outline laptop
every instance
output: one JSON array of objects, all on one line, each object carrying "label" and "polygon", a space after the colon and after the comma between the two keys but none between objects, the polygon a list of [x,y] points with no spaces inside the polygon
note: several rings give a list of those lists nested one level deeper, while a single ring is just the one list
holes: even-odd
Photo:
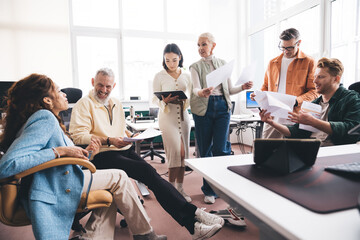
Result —
[{"label": "laptop", "polygon": [[251,94],[255,91],[246,91],[246,108],[248,109],[259,108],[259,106],[257,102],[252,100],[251,98]]},{"label": "laptop", "polygon": [[258,167],[268,169],[277,172],[281,174],[286,174],[311,167],[315,162],[320,145],[321,141],[317,139],[254,139],[254,162]]}]

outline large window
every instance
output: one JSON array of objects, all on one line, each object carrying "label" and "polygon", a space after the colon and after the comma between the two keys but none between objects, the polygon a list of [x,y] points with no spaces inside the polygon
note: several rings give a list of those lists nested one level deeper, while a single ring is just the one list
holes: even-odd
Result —
[{"label": "large window", "polygon": [[[249,28],[250,50],[250,60],[258,62],[258,69],[255,81],[255,88],[260,88],[263,82],[264,74],[267,66],[270,60],[281,54],[278,45],[280,41],[279,36],[282,31],[292,27],[300,31],[302,42],[299,49],[316,59],[321,55],[322,48],[320,48],[322,36],[321,18],[319,1],[309,1],[261,0],[250,1],[250,17]],[[257,16],[263,16],[260,20]],[[307,5],[302,3],[307,1]]]},{"label": "large window", "polygon": [[294,1],[280,0],[251,0],[249,3],[250,11],[248,33],[250,45],[250,60],[255,60],[258,62],[259,70],[256,75],[255,88],[261,87],[266,67],[270,60],[281,53],[277,47],[279,40],[278,36],[284,30],[291,27],[298,29],[301,35],[302,42],[300,48],[304,52],[317,60],[322,57],[336,57],[345,65],[345,71],[341,81],[345,87],[356,81],[360,81],[360,9],[360,2],[357,0],[298,0]]},{"label": "large window", "polygon": [[345,70],[342,78],[343,84],[347,87],[355,81],[360,81],[360,30],[360,2],[357,0],[337,0],[332,2],[331,7],[331,56],[340,59],[344,65]]},{"label": "large window", "polygon": [[0,0],[0,64],[1,68],[0,75],[0,81],[16,81],[32,73],[46,74],[56,82],[61,87],[67,87],[72,86],[72,72],[70,44],[69,38],[68,1],[63,1],[51,0],[47,1],[39,0]]},{"label": "large window", "polygon": [[131,96],[140,96],[142,100],[147,101],[152,93],[152,81],[156,73],[162,70],[162,56],[165,45],[169,43],[174,43],[178,44],[184,56],[184,69],[188,70],[189,65],[200,58],[197,52],[197,36],[203,32],[212,32],[217,40],[215,55],[229,61],[237,58],[238,33],[236,17],[238,5],[237,0],[229,0],[225,1],[219,0],[185,0],[179,1],[169,0],[70,0],[70,23],[71,27],[74,73],[74,85],[86,91],[91,88],[90,81],[98,68],[109,67],[113,69],[116,75],[116,82],[118,87],[114,90],[113,94],[123,100],[129,100]]}]

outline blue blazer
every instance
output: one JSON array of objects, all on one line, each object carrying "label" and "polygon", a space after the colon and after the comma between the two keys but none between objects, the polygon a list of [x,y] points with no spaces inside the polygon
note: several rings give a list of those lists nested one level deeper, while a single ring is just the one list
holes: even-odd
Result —
[{"label": "blue blazer", "polygon": [[[80,167],[76,165],[65,165],[44,170],[33,174],[33,179],[26,199],[21,200],[31,221],[34,234],[36,239],[63,240],[67,240],[69,236],[71,227],[81,196],[84,180],[84,175]],[[20,134],[12,144],[0,160],[0,178],[5,178],[16,174],[45,162],[52,160],[56,157],[51,147],[68,146],[73,146],[72,142],[64,133],[60,127],[57,119],[49,110],[39,110],[30,117],[20,131]]]}]

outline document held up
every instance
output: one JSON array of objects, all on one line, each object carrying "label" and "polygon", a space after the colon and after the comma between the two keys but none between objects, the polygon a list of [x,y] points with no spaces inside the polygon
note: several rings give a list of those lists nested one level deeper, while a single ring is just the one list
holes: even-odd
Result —
[{"label": "document held up", "polygon": [[296,96],[279,93],[275,92],[259,91],[255,91],[255,99],[261,109],[264,109],[271,113],[272,116],[280,118],[287,119],[288,117],[288,112],[292,112],[296,101]]}]

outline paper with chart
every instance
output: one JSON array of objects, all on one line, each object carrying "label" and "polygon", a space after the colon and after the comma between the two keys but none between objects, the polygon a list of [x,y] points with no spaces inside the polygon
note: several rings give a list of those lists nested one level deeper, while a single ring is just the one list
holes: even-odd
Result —
[{"label": "paper with chart", "polygon": [[224,82],[226,80],[230,78],[233,70],[234,64],[234,60],[233,60],[228,63],[215,70],[208,74],[206,76],[207,87],[216,87],[220,84]]},{"label": "paper with chart", "polygon": [[[302,110],[309,113],[314,117],[318,119],[320,119],[321,113],[321,106],[318,104],[316,104],[309,102],[304,101],[301,108]],[[311,126],[302,124],[299,124],[299,128],[302,129],[313,132],[318,132],[319,130]]]},{"label": "paper with chart", "polygon": [[150,127],[143,132],[136,136],[132,138],[126,137],[123,138],[124,141],[130,142],[134,142],[150,138],[158,136],[162,134],[162,132],[153,128],[154,127]]},{"label": "paper with chart", "polygon": [[250,81],[253,81],[255,77],[256,71],[256,62],[254,62],[243,68],[242,72],[235,85],[235,86],[239,86]]},{"label": "paper with chart", "polygon": [[256,101],[259,105],[261,109],[264,109],[271,113],[271,116],[282,119],[288,119],[288,112],[292,112],[296,101],[296,96],[273,92],[264,91],[264,92],[256,90],[255,93],[255,99]]}]

